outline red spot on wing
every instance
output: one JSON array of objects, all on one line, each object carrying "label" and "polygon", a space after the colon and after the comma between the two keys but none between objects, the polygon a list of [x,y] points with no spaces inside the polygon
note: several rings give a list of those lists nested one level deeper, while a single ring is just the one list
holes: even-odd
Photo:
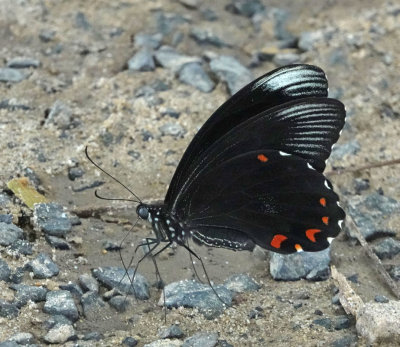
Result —
[{"label": "red spot on wing", "polygon": [[326,225],[328,225],[329,219],[329,217],[325,216],[323,217],[322,218],[322,222]]},{"label": "red spot on wing", "polygon": [[305,230],[307,231],[305,232],[308,239],[313,242],[316,242],[315,235],[317,233],[321,232],[321,230],[319,229],[307,229],[309,230]]},{"label": "red spot on wing", "polygon": [[325,198],[321,198],[319,201],[322,206],[325,207],[326,207],[326,199]]},{"label": "red spot on wing", "polygon": [[281,247],[281,243],[288,238],[284,235],[278,234],[274,236],[270,244],[271,244],[272,247],[279,249]]},{"label": "red spot on wing", "polygon": [[268,158],[263,154],[259,154],[257,157],[259,161],[263,162],[267,162],[268,160]]}]

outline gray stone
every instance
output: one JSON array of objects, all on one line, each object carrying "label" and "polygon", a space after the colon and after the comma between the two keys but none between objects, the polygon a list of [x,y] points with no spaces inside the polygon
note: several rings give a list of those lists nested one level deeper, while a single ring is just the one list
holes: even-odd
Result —
[{"label": "gray stone", "polygon": [[192,336],[185,339],[183,344],[182,347],[213,347],[217,345],[218,341],[218,333],[210,332],[199,332]]},{"label": "gray stone", "polygon": [[[232,293],[225,287],[221,285],[213,287],[218,295],[218,297],[209,285],[204,284],[194,281],[185,280],[168,284],[164,289],[165,295],[165,305],[170,308],[183,306],[184,307],[198,308],[208,319],[212,319],[220,315],[226,308],[226,307],[231,305],[232,299]],[[159,305],[164,305],[164,295],[160,296]]]},{"label": "gray stone", "polygon": [[164,36],[160,33],[152,34],[152,35],[144,33],[139,33],[135,35],[134,42],[134,46],[137,48],[145,47],[153,49],[157,49],[160,47],[163,37]]},{"label": "gray stone", "polygon": [[2,223],[11,224],[12,222],[13,216],[10,214],[0,214],[0,223]]},{"label": "gray stone", "polygon": [[96,331],[92,332],[90,332],[84,335],[82,339],[82,340],[87,341],[99,341],[103,339],[104,337],[104,335]]},{"label": "gray stone", "polygon": [[174,109],[168,108],[161,111],[161,114],[164,118],[164,116],[168,116],[172,118],[178,119],[180,115],[180,112],[179,112]]},{"label": "gray stone", "polygon": [[180,325],[173,324],[167,328],[163,329],[158,333],[159,337],[163,339],[170,338],[180,338],[184,336],[184,334],[179,326]]},{"label": "gray stone", "polygon": [[73,167],[68,169],[68,178],[72,181],[73,181],[77,178],[79,178],[83,176],[85,172],[84,171],[84,170],[79,167]]},{"label": "gray stone", "polygon": [[238,274],[230,276],[224,283],[224,286],[231,291],[238,293],[250,291],[255,291],[260,290],[261,286],[255,282],[253,278],[246,274]]},{"label": "gray stone", "polygon": [[376,301],[374,302],[383,303],[388,303],[389,301],[389,300],[386,296],[382,295],[375,295],[374,300]]},{"label": "gray stone", "polygon": [[79,12],[76,13],[75,20],[75,24],[77,28],[80,28],[85,30],[89,30],[91,26],[87,19],[85,14],[84,13],[79,11]]},{"label": "gray stone", "polygon": [[10,279],[11,271],[8,265],[4,260],[0,259],[0,281],[3,281],[8,282]]},{"label": "gray stone", "polygon": [[61,290],[65,290],[70,292],[72,295],[80,300],[80,299],[83,294],[82,290],[81,289],[77,284],[70,282],[66,284],[60,284],[59,287]]},{"label": "gray stone", "polygon": [[26,267],[28,270],[33,272],[35,278],[41,279],[50,278],[55,276],[59,274],[59,269],[57,265],[51,260],[49,256],[43,253],[40,253],[36,258],[27,263]]},{"label": "gray stone", "polygon": [[71,340],[75,340],[77,337],[74,329],[72,325],[69,325],[63,324],[61,325],[57,325],[48,331],[48,333],[44,336],[44,340],[49,343],[56,344],[61,344]]},{"label": "gray stone", "polygon": [[33,286],[22,284],[14,284],[9,287],[17,292],[14,297],[14,303],[20,308],[28,303],[28,301],[37,302],[45,301],[47,292],[48,292],[47,288],[40,286]]},{"label": "gray stone", "polygon": [[203,68],[200,63],[188,63],[183,66],[179,73],[179,80],[184,83],[190,85],[203,92],[207,93],[212,91],[215,87],[215,83],[211,79]]},{"label": "gray stone", "polygon": [[72,296],[70,292],[63,290],[59,290],[55,291],[51,291],[47,293],[46,297],[46,301],[43,310],[46,313],[54,315],[62,315],[69,319],[72,323],[73,322],[77,321],[79,317],[79,313],[75,304]]},{"label": "gray stone", "polygon": [[33,254],[32,244],[29,241],[25,240],[16,240],[16,241],[12,243],[10,247],[11,253],[15,253],[25,255],[29,255]]},{"label": "gray stone", "polygon": [[15,271],[13,272],[12,273],[10,277],[11,282],[17,284],[21,283],[23,279],[25,271],[25,267],[17,267]]},{"label": "gray stone", "polygon": [[161,340],[157,340],[152,342],[148,344],[145,344],[144,347],[182,347],[182,341],[175,339],[171,339],[165,340],[167,339],[163,339]]},{"label": "gray stone", "polygon": [[[286,255],[271,252],[270,269],[271,276],[276,280],[282,280],[289,281],[298,280],[302,278],[306,278],[310,280],[321,280],[326,279],[325,276],[321,278],[317,275],[322,271],[329,271],[330,257],[330,248],[328,248],[319,252],[300,252]],[[314,276],[307,276],[311,273],[316,275]]]},{"label": "gray stone", "polygon": [[197,9],[200,3],[200,0],[178,0],[182,5],[190,9]]},{"label": "gray stone", "polygon": [[3,246],[8,246],[10,245],[19,239],[22,239],[23,235],[23,233],[22,229],[13,224],[3,223],[5,222],[0,222],[0,245]]},{"label": "gray stone", "polygon": [[397,281],[400,281],[400,265],[395,265],[391,267],[389,271],[390,276]]},{"label": "gray stone", "polygon": [[72,127],[73,123],[72,115],[72,111],[70,107],[60,100],[56,100],[50,109],[47,117],[44,124],[54,124],[58,128],[62,130],[66,130]]},{"label": "gray stone", "polygon": [[9,68],[0,68],[0,82],[6,82],[17,83],[27,78],[27,75],[17,69]]},{"label": "gray stone", "polygon": [[62,206],[56,203],[42,203],[34,205],[34,224],[48,235],[60,237],[65,237],[66,234],[71,231],[72,225],[68,215],[64,210]]},{"label": "gray stone", "polygon": [[280,8],[275,8],[270,11],[272,15],[274,22],[274,27],[275,39],[292,43],[289,45],[291,46],[297,41],[293,34],[290,33],[287,29],[287,23],[289,19],[290,16],[288,11],[284,9]]},{"label": "gray stone", "polygon": [[129,269],[127,275],[125,269],[117,267],[100,267],[92,270],[92,274],[97,280],[110,289],[114,288],[125,294],[134,294],[136,298],[142,300],[146,300],[150,298],[149,289],[149,285],[146,279],[140,274],[136,272],[133,285],[131,281],[133,277],[134,271],[133,269]]},{"label": "gray stone", "polygon": [[93,292],[89,291],[89,292],[84,293],[81,298],[81,303],[83,308],[83,312],[86,318],[90,320],[96,320],[103,309],[106,305],[104,301],[100,298],[97,292]]},{"label": "gray stone", "polygon": [[52,41],[54,38],[56,33],[55,30],[49,29],[42,29],[39,34],[39,37],[41,41],[46,43]]},{"label": "gray stone", "polygon": [[0,317],[8,318],[9,319],[14,318],[18,316],[19,312],[17,305],[13,303],[8,302],[2,299],[0,299]]},{"label": "gray stone", "polygon": [[349,156],[355,155],[359,152],[361,148],[359,143],[357,140],[353,140],[347,143],[335,145],[332,150],[331,157],[330,155],[330,160],[335,161],[339,161],[343,160],[344,157]]},{"label": "gray stone", "polygon": [[327,317],[325,318],[320,318],[313,320],[313,322],[311,323],[318,325],[323,326],[325,329],[330,330],[332,329],[333,325],[332,319],[331,319]]},{"label": "gray stone", "polygon": [[71,249],[71,247],[69,243],[65,240],[59,237],[49,235],[45,235],[45,238],[46,240],[53,248],[61,250],[67,250]]},{"label": "gray stone", "polygon": [[225,9],[230,12],[235,14],[240,15],[251,18],[256,13],[264,11],[264,5],[259,1],[261,0],[232,0],[231,3],[226,6]]},{"label": "gray stone", "polygon": [[400,241],[398,241],[392,238],[387,238],[375,245],[373,248],[374,251],[377,256],[381,259],[390,259],[400,253]]},{"label": "gray stone", "polygon": [[305,32],[301,33],[299,38],[298,45],[299,48],[304,51],[309,51],[313,49],[317,43],[322,41],[324,37],[323,32],[321,31],[317,31],[313,32]]},{"label": "gray stone", "polygon": [[141,48],[138,52],[136,52],[132,58],[128,61],[128,68],[129,70],[138,71],[151,71],[155,70],[155,64],[152,50],[146,47]]},{"label": "gray stone", "polygon": [[3,341],[5,342],[0,342],[0,347],[20,347],[20,346],[17,342],[13,341]]},{"label": "gray stone", "polygon": [[86,292],[90,291],[98,293],[99,291],[99,286],[97,280],[94,278],[89,274],[83,274],[79,276],[79,283],[84,292]]},{"label": "gray stone", "polygon": [[175,30],[175,29],[184,24],[189,23],[190,23],[190,19],[179,14],[171,13],[166,13],[162,11],[160,11],[156,13],[156,15],[157,31],[165,35],[169,34]]},{"label": "gray stone", "polygon": [[114,308],[116,311],[121,312],[125,312],[130,303],[130,301],[126,296],[118,295],[113,297],[109,300],[109,302],[110,306]]},{"label": "gray stone", "polygon": [[[396,232],[387,227],[387,220],[393,215],[398,215],[400,212],[400,203],[394,199],[378,194],[376,192],[366,196],[354,196],[348,199],[348,211],[354,220],[363,236],[368,240],[384,235],[394,236]],[[356,238],[351,229],[345,228],[346,231],[351,238]]]},{"label": "gray stone", "polygon": [[400,301],[390,301],[384,304],[380,303],[370,302],[366,303],[358,313],[357,318],[356,327],[358,334],[366,338],[367,342],[372,345],[378,345],[386,343],[390,343],[392,345],[400,344]]},{"label": "gray stone", "polygon": [[122,341],[122,345],[130,347],[135,347],[138,343],[138,341],[132,337],[127,337]]},{"label": "gray stone", "polygon": [[159,128],[159,129],[162,135],[165,136],[170,136],[177,137],[182,136],[185,132],[184,128],[179,124],[177,123],[167,123],[160,127]]},{"label": "gray stone", "polygon": [[340,338],[334,341],[330,344],[330,347],[356,347],[357,343],[357,336],[350,335],[346,335],[346,336]]},{"label": "gray stone", "polygon": [[175,72],[179,72],[179,71],[185,64],[192,63],[201,63],[201,59],[197,57],[184,55],[177,52],[174,48],[167,46],[161,46],[154,54],[155,58],[158,64],[163,67],[171,70]]},{"label": "gray stone", "polygon": [[19,69],[24,68],[38,68],[40,65],[40,61],[36,59],[27,57],[16,57],[12,59],[10,59],[7,63],[7,67],[11,68],[15,68]]},{"label": "gray stone", "polygon": [[27,333],[21,332],[13,335],[7,340],[15,342],[20,345],[26,345],[33,344],[34,342],[34,337],[31,333]]},{"label": "gray stone", "polygon": [[273,60],[274,64],[278,66],[278,67],[292,64],[299,63],[300,63],[301,59],[300,55],[296,53],[292,53],[288,52],[290,53],[278,53],[275,55],[274,56]]},{"label": "gray stone", "polygon": [[46,320],[43,324],[43,326],[45,330],[49,330],[54,327],[58,325],[71,325],[72,323],[68,318],[63,315],[59,314],[55,314],[55,315],[50,316],[50,318]]},{"label": "gray stone", "polygon": [[227,83],[230,94],[233,95],[240,89],[253,80],[253,76],[250,70],[248,69],[232,56],[221,56],[210,60],[210,66],[211,70],[219,77],[219,79]]},{"label": "gray stone", "polygon": [[194,39],[197,43],[202,44],[206,44],[214,46],[219,48],[226,47],[231,47],[231,45],[227,43],[220,38],[214,34],[209,30],[196,27],[195,27],[191,29],[190,33],[190,37]]}]

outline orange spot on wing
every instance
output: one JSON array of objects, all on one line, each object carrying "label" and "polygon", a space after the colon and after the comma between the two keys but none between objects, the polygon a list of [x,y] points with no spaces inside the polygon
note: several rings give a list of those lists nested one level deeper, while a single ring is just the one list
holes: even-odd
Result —
[{"label": "orange spot on wing", "polygon": [[308,239],[313,242],[316,242],[315,235],[317,233],[321,232],[321,230],[319,229],[307,229],[309,230],[305,230],[307,231],[305,232]]},{"label": "orange spot on wing", "polygon": [[279,249],[281,247],[281,243],[288,238],[284,235],[278,234],[274,236],[270,244],[271,244],[272,247]]},{"label": "orange spot on wing", "polygon": [[322,206],[325,207],[326,205],[326,199],[325,198],[321,198],[319,201]]},{"label": "orange spot on wing", "polygon": [[325,216],[321,218],[323,219],[322,220],[325,225],[328,225],[329,219],[329,217]]},{"label": "orange spot on wing", "polygon": [[263,154],[259,154],[257,157],[259,161],[263,162],[267,162],[268,160],[268,158]]},{"label": "orange spot on wing", "polygon": [[303,251],[303,249],[300,244],[295,244],[295,248],[297,252]]}]

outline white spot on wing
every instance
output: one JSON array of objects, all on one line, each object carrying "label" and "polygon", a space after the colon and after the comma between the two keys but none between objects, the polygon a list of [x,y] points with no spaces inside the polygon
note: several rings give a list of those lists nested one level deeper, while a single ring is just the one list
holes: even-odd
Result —
[{"label": "white spot on wing", "polygon": [[315,170],[315,168],[314,168],[308,163],[307,162],[307,167],[310,169]]},{"label": "white spot on wing", "polygon": [[339,227],[342,228],[343,220],[339,220],[338,223]]},{"label": "white spot on wing", "polygon": [[324,183],[325,187],[329,189],[331,189],[329,185],[327,180],[325,180]]},{"label": "white spot on wing", "polygon": [[328,237],[327,240],[329,244],[331,244],[334,238],[330,237]]},{"label": "white spot on wing", "polygon": [[282,156],[291,156],[291,154],[281,151],[279,151],[279,154]]}]

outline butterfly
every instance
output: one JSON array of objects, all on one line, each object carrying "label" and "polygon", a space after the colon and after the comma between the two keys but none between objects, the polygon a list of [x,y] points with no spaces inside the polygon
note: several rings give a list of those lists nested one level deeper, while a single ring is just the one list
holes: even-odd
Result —
[{"label": "butterfly", "polygon": [[[190,143],[176,169],[163,203],[145,204],[123,184],[107,173],[131,192],[139,202],[136,210],[138,217],[151,223],[156,238],[147,238],[143,244],[149,247],[148,254],[156,255],[175,242],[200,259],[188,246],[188,240],[192,239],[197,244],[234,250],[253,250],[256,245],[271,251],[286,254],[305,251],[312,252],[325,249],[340,232],[345,215],[331,184],[323,174],[331,149],[338,139],[345,122],[346,113],[344,106],[339,100],[328,98],[328,84],[325,73],[315,65],[296,64],[278,68],[258,78],[241,89],[216,110],[201,128]],[[162,242],[167,244],[155,254],[151,254]],[[86,155],[91,162],[104,172],[88,155],[86,150]]]},{"label": "butterfly", "polygon": [[140,201],[136,210],[138,217],[151,223],[156,237],[148,240],[155,248],[162,242],[168,242],[165,248],[174,242],[187,248],[187,240],[192,238],[195,243],[235,250],[253,250],[256,245],[271,251],[285,254],[304,251],[319,251],[327,248],[340,231],[345,215],[331,184],[323,174],[325,163],[344,126],[346,113],[344,105],[337,100],[328,98],[328,85],[325,73],[319,67],[303,64],[282,67],[265,74],[247,85],[220,106],[204,124],[190,143],[176,169],[163,203],[157,204],[147,204]]}]

